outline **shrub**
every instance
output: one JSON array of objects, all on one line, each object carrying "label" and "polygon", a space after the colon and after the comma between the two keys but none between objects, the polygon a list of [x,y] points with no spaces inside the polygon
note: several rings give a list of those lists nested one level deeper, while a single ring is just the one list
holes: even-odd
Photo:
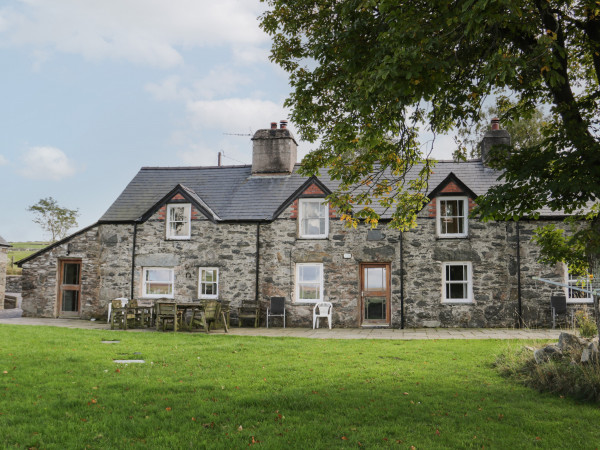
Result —
[{"label": "shrub", "polygon": [[582,400],[600,402],[600,362],[580,364],[581,352],[577,351],[569,354],[558,360],[552,360],[542,364],[536,364],[532,349],[527,347],[522,349],[509,348],[496,359],[495,366],[501,375],[512,379],[541,392],[549,392],[573,397]]},{"label": "shrub", "polygon": [[598,332],[596,324],[594,320],[590,316],[586,307],[586,309],[578,311],[576,314],[576,323],[579,329],[580,336],[587,338],[592,338],[596,336]]}]

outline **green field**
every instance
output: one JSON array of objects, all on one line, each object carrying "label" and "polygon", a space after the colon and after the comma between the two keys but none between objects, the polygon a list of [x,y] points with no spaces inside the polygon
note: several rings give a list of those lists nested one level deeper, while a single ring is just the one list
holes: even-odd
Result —
[{"label": "green field", "polygon": [[[143,333],[0,325],[0,426],[3,448],[243,448],[256,445],[262,448],[436,448],[596,448],[600,438],[598,405],[584,404],[556,395],[541,394],[501,377],[492,366],[497,355],[508,348],[527,344],[494,340],[398,341],[374,340],[329,340],[148,332]],[[145,359],[145,364],[114,364],[113,359]],[[103,344],[102,340],[121,340],[115,344]]]},{"label": "green field", "polygon": [[11,267],[12,262],[16,263],[20,260],[28,256],[45,247],[51,243],[47,242],[10,242],[11,247],[8,251],[8,259],[7,274],[20,274],[22,270],[15,265]]}]

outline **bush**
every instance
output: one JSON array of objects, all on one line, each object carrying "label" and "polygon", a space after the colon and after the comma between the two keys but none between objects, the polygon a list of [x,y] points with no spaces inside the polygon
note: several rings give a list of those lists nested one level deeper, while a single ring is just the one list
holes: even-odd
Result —
[{"label": "bush", "polygon": [[541,392],[549,392],[573,397],[582,400],[594,402],[600,402],[600,366],[599,362],[584,364],[580,364],[581,352],[577,351],[569,354],[558,360],[552,360],[542,364],[537,364],[533,356],[533,349],[526,347],[519,349],[509,348],[496,359],[495,366],[502,376],[512,379]]},{"label": "bush", "polygon": [[587,309],[576,312],[576,322],[578,329],[579,327],[580,336],[587,338],[592,338],[596,336],[598,332],[596,324],[594,320],[590,316]]}]

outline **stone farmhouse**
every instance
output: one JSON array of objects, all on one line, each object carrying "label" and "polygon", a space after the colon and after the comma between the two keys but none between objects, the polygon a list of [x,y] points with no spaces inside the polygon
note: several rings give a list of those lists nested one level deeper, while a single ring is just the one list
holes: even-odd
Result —
[{"label": "stone farmhouse", "polygon": [[6,278],[8,259],[7,254],[8,248],[11,247],[0,235],[0,310],[4,309],[5,292],[6,284]]},{"label": "stone farmhouse", "polygon": [[[530,279],[533,275],[568,283],[570,279],[565,267],[545,267],[536,262],[537,248],[529,239],[537,225],[561,219],[547,211],[536,221],[483,223],[468,216],[476,198],[496,183],[499,173],[485,165],[493,145],[509,143],[510,135],[495,124],[482,141],[482,159],[461,162],[441,161],[435,166],[427,196],[432,200],[419,214],[418,227],[405,233],[384,227],[389,215],[383,215],[379,230],[360,225],[357,229],[346,229],[324,198],[339,185],[326,175],[310,178],[297,174],[297,143],[283,121],[281,126],[257,131],[253,137],[253,165],[206,167],[143,167],[99,221],[19,262],[23,270],[22,292],[24,316],[105,318],[109,301],[117,297],[148,299],[167,297],[192,302],[205,297],[232,301],[232,319],[241,300],[259,299],[264,317],[270,296],[285,296],[288,326],[311,326],[313,304],[322,300],[333,303],[333,322],[336,327],[512,327],[521,323],[532,326],[550,325],[550,297],[556,289]],[[567,290],[568,301],[578,307],[592,301]]]}]

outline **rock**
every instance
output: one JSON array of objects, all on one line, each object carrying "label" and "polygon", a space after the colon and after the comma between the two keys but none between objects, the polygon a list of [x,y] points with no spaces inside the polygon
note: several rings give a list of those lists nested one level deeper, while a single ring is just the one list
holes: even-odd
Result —
[{"label": "rock", "polygon": [[564,352],[581,351],[587,344],[587,342],[583,340],[572,334],[563,332],[559,335],[558,348]]},{"label": "rock", "polygon": [[558,346],[553,344],[537,349],[534,353],[534,358],[537,364],[541,364],[550,360],[556,360],[562,358],[562,352]]},{"label": "rock", "polygon": [[597,341],[588,343],[590,344],[582,351],[580,363],[584,364],[591,363],[597,363],[600,359],[600,349],[599,345]]}]

